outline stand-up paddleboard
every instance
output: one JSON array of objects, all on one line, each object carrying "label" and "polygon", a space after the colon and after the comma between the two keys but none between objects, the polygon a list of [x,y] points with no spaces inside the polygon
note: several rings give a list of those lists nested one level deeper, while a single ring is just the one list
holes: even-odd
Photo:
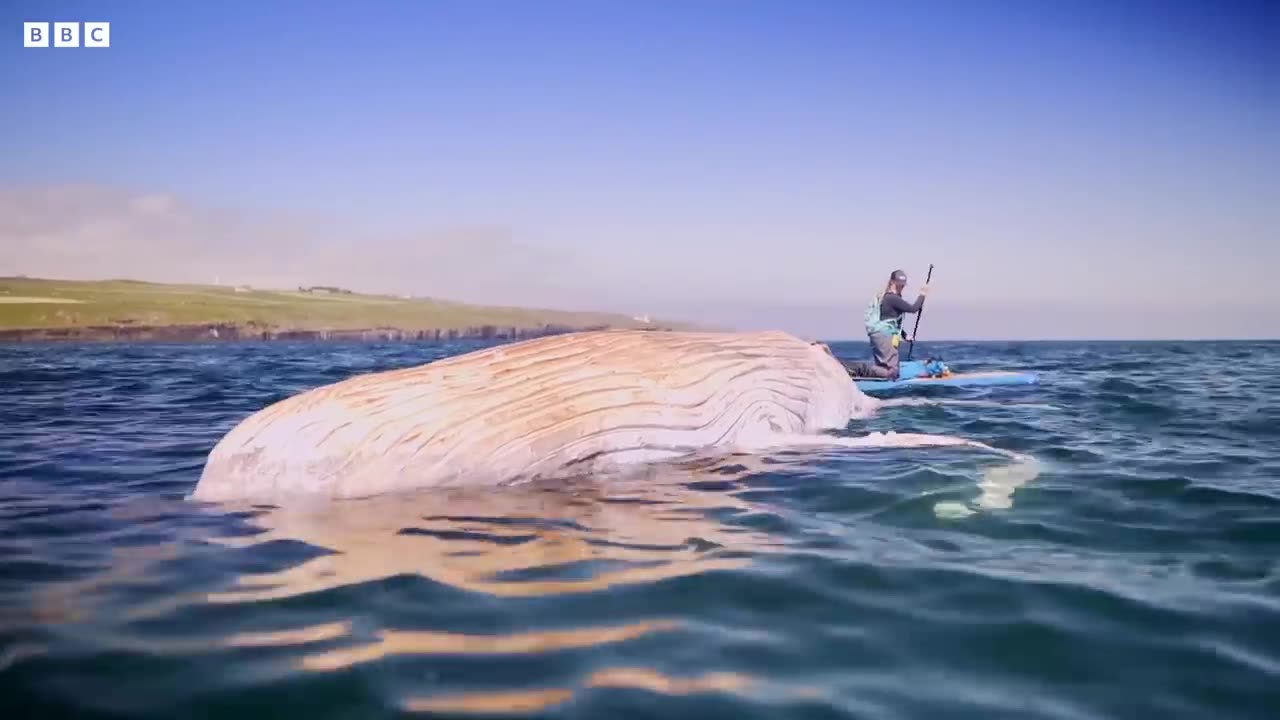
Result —
[{"label": "stand-up paddleboard", "polygon": [[[941,386],[980,386],[1034,384],[1038,383],[1038,376],[1033,373],[1000,371],[968,373],[955,373],[939,359],[916,361],[911,360],[924,308],[922,299],[921,306],[917,312],[915,329],[911,336],[906,357],[900,361],[898,378],[891,380],[877,378],[870,375],[867,363],[844,363],[846,370],[858,388],[868,394],[907,388]],[[926,286],[931,280],[934,267],[931,263],[926,279]],[[873,305],[868,312],[875,312]]]},{"label": "stand-up paddleboard", "polygon": [[851,376],[858,388],[870,394],[880,392],[919,387],[948,386],[981,386],[1037,384],[1039,379],[1036,373],[999,371],[964,373],[956,373],[938,360],[928,361],[903,361],[900,365],[899,379],[887,380],[857,376],[851,371]]}]

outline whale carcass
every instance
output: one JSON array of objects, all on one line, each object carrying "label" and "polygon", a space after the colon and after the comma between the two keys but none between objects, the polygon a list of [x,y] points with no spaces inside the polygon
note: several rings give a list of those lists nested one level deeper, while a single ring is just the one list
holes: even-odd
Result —
[{"label": "whale carcass", "polygon": [[[705,452],[760,449],[846,427],[851,418],[872,414],[879,403],[855,388],[842,364],[824,347],[781,332],[734,333],[607,330],[553,336],[488,348],[410,368],[362,375],[300,393],[254,413],[228,432],[212,450],[191,498],[210,501],[307,497],[352,498],[426,487],[499,484],[608,471]],[[964,444],[959,439],[906,435],[899,444]]]}]

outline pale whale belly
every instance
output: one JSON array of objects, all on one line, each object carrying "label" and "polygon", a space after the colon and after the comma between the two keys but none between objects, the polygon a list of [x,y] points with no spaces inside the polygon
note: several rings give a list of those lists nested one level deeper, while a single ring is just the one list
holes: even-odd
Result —
[{"label": "pale whale belly", "polygon": [[840,362],[823,347],[784,333],[722,333],[602,331],[562,335],[500,346],[407,369],[364,375],[302,393],[254,413],[234,428],[214,447],[192,496],[196,500],[279,499],[299,496],[344,498],[447,485],[494,485],[531,479],[601,472],[713,450],[770,447],[778,438],[846,427],[851,417],[867,413],[878,404],[855,387]]}]

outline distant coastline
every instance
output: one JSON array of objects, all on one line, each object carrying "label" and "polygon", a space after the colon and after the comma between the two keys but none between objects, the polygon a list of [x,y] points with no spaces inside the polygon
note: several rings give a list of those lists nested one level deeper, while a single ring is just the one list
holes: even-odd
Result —
[{"label": "distant coastline", "polygon": [[[263,328],[225,324],[221,325],[190,325],[144,326],[131,325],[0,329],[0,342],[184,342],[255,341],[354,341],[375,342],[392,341],[415,342],[449,342],[463,340],[520,340],[572,332],[613,329],[609,325],[576,327],[547,326],[536,328],[503,328],[493,327],[407,330],[398,328],[329,329]],[[643,329],[668,330],[672,328],[653,326]]]},{"label": "distant coastline", "polygon": [[519,340],[578,331],[611,329],[690,330],[683,324],[655,322],[646,316],[630,317],[619,314],[474,305],[430,298],[364,294],[337,287],[301,287],[294,290],[264,289],[210,285],[180,285],[127,280],[73,281],[18,277],[0,277],[0,342],[71,342],[386,341],[439,343],[463,340]]}]

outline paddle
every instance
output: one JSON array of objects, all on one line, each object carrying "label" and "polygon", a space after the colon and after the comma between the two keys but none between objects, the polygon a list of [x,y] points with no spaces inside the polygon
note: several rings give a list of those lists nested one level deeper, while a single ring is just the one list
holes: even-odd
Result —
[{"label": "paddle", "polygon": [[[923,314],[924,305],[924,301],[922,301],[920,310],[917,314],[916,322],[913,331],[907,356],[907,360],[910,361],[914,350],[914,346],[916,339],[921,318]],[[931,280],[932,271],[934,266],[930,264],[925,284],[928,285]]]}]

